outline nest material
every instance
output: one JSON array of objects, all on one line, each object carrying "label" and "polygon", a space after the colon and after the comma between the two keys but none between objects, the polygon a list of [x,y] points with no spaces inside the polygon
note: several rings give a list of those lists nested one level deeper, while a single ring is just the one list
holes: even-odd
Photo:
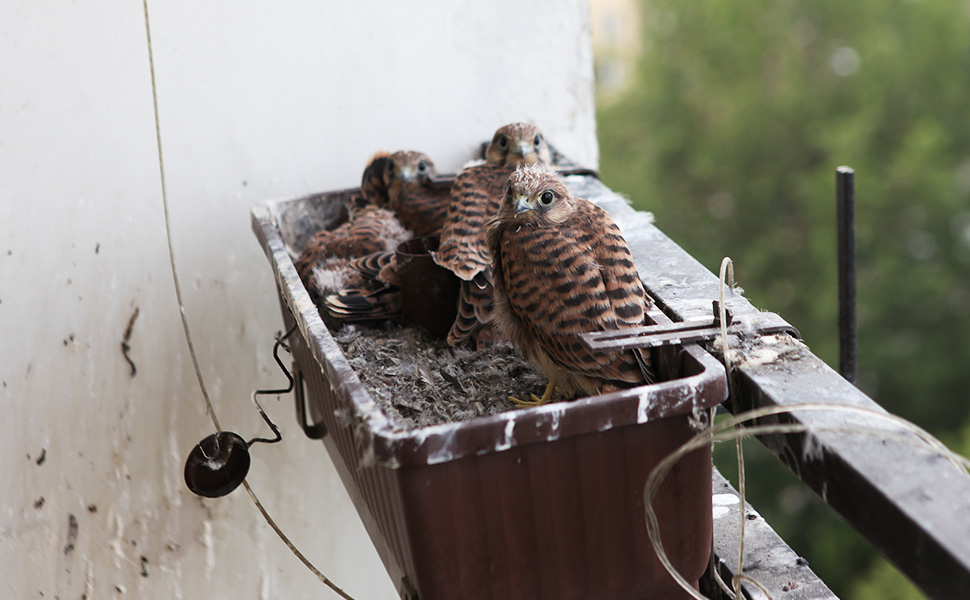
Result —
[{"label": "nest material", "polygon": [[547,382],[544,376],[530,365],[508,344],[500,344],[484,351],[451,347],[445,341],[430,338],[417,328],[397,326],[371,329],[347,324],[333,335],[349,362],[369,392],[395,426],[410,429],[492,415],[516,409],[507,397],[528,398],[529,394],[541,395]]}]

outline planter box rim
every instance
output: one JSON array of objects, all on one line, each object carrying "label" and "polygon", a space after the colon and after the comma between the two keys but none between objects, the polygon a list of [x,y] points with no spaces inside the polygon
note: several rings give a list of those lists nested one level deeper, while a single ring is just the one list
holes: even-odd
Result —
[{"label": "planter box rim", "polygon": [[[297,206],[353,195],[360,188],[346,189],[264,201],[251,209],[252,228],[274,270],[280,292],[317,362],[332,385],[346,386],[352,404],[350,414],[338,415],[338,420],[355,428],[360,436],[359,451],[363,465],[370,461],[393,468],[437,464],[469,456],[504,451],[517,446],[544,442],[687,414],[695,414],[722,402],[727,396],[726,378],[720,362],[695,344],[683,347],[682,359],[692,375],[602,395],[461,421],[408,429],[397,426],[384,413],[360,380],[327,327],[297,274],[290,252],[280,225],[302,217],[288,214]],[[574,175],[568,180],[585,179],[589,176]]]}]

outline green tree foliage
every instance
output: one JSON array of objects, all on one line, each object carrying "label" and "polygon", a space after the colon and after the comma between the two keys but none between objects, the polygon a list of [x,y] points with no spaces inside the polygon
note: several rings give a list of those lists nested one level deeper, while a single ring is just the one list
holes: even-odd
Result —
[{"label": "green tree foliage", "polygon": [[[856,168],[861,387],[885,407],[943,436],[970,419],[970,198],[970,4],[945,0],[704,0],[642,0],[645,45],[632,90],[599,112],[602,177],[609,186],[630,196],[637,208],[655,212],[658,226],[714,271],[725,254],[734,258],[738,281],[756,306],[779,313],[796,326],[815,353],[837,368],[836,244],[834,170],[842,163]],[[834,531],[846,529],[829,518],[824,528],[815,525],[824,509],[814,502],[770,516],[785,536],[813,560],[833,563],[826,580],[844,590],[869,560],[864,544],[849,541],[843,554]],[[753,482],[779,496],[789,483]],[[767,479],[781,478],[769,466]]]},{"label": "green tree foliage", "polygon": [[907,579],[901,574],[889,563],[885,561],[877,561],[866,575],[857,582],[853,588],[851,597],[855,600],[921,600],[926,597]]}]

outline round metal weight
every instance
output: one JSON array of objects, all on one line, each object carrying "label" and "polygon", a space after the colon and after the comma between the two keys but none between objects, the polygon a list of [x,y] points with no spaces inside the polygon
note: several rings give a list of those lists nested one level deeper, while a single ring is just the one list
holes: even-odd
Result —
[{"label": "round metal weight", "polygon": [[198,495],[211,498],[221,497],[230,493],[240,485],[247,475],[251,460],[247,443],[238,434],[223,431],[206,437],[193,448],[188,457],[184,471],[185,482],[190,491]]}]

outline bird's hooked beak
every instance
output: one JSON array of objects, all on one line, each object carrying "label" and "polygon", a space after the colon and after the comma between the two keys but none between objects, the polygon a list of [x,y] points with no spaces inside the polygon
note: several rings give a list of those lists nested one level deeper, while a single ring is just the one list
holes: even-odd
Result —
[{"label": "bird's hooked beak", "polygon": [[515,153],[522,157],[523,159],[527,159],[533,151],[533,147],[531,142],[527,140],[523,140],[518,143],[515,149]]},{"label": "bird's hooked beak", "polygon": [[535,201],[525,195],[518,195],[514,200],[514,210],[516,215],[517,215],[535,208]]},{"label": "bird's hooked beak", "polygon": [[399,178],[404,182],[408,182],[415,178],[416,174],[416,170],[411,167],[405,167],[400,170]]}]

